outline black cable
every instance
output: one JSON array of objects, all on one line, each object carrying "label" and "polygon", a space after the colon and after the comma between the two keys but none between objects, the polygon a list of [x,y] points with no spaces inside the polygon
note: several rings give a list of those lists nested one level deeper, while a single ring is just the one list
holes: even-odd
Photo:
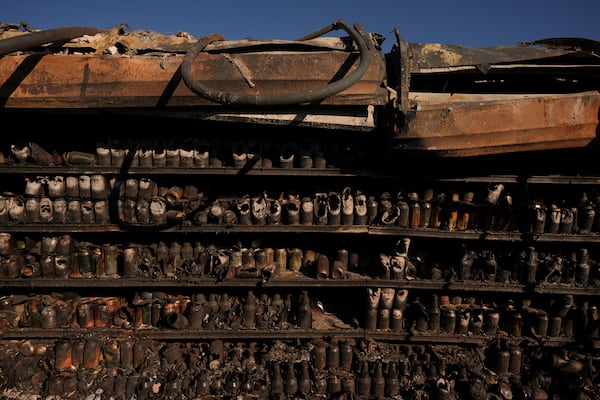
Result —
[{"label": "black cable", "polygon": [[57,28],[25,34],[0,40],[0,57],[16,51],[22,51],[34,48],[41,45],[54,42],[69,40],[86,35],[93,35],[104,31],[100,29],[89,27],[64,27],[60,28]]}]

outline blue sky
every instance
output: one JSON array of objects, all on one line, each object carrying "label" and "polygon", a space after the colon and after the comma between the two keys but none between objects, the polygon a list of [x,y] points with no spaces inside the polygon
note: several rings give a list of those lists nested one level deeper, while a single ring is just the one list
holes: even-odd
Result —
[{"label": "blue sky", "polygon": [[[491,1],[437,1],[401,0],[371,1],[349,0],[345,1],[307,0],[291,2],[285,0],[271,1],[231,1],[223,0],[201,1],[155,0],[139,1],[120,0],[82,1],[13,0],[5,2],[0,13],[0,23],[26,22],[34,29],[45,29],[69,26],[86,26],[107,29],[126,22],[132,29],[147,29],[169,34],[185,31],[198,38],[209,33],[219,33],[228,40],[247,38],[260,39],[296,39],[341,19],[352,25],[358,21],[367,31],[380,33],[386,37],[382,47],[387,52],[394,42],[392,30],[395,26],[406,41],[413,42],[459,44],[476,47],[516,44],[520,42],[553,37],[579,37],[600,40],[600,0],[542,1],[513,0]],[[345,35],[341,29],[330,35]]]}]

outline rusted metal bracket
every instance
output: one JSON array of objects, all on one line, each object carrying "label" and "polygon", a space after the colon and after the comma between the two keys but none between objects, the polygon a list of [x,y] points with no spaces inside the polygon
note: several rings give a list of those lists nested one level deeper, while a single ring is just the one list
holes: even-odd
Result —
[{"label": "rusted metal bracket", "polygon": [[392,52],[392,57],[397,56],[394,62],[399,71],[396,89],[395,98],[392,105],[398,114],[394,116],[394,122],[396,133],[406,132],[408,128],[408,121],[414,117],[414,111],[409,104],[410,78],[411,75],[409,57],[408,44],[400,34],[397,28],[393,27],[393,32],[396,38],[396,52]]},{"label": "rusted metal bracket", "polygon": [[398,29],[394,27],[393,32],[396,38],[398,53],[398,65],[400,66],[399,77],[399,81],[396,90],[398,94],[399,102],[396,107],[405,114],[408,110],[409,106],[408,96],[410,88],[410,74],[408,58],[408,44],[399,33]]}]

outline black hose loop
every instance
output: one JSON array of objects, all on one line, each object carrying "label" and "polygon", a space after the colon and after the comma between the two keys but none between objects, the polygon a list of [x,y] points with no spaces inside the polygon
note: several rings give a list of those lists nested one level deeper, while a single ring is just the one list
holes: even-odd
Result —
[{"label": "black hose loop", "polygon": [[343,78],[321,87],[296,92],[276,94],[237,94],[218,91],[204,86],[192,77],[192,62],[210,43],[223,39],[220,35],[212,34],[203,37],[187,52],[181,67],[182,77],[187,87],[197,95],[213,102],[228,105],[265,106],[277,106],[296,105],[321,100],[347,89],[361,79],[368,69],[370,61],[368,46],[364,38],[344,21],[340,20],[333,24],[313,34],[305,36],[302,40],[315,37],[335,29],[344,29],[357,44],[360,52],[360,63],[356,70]]}]

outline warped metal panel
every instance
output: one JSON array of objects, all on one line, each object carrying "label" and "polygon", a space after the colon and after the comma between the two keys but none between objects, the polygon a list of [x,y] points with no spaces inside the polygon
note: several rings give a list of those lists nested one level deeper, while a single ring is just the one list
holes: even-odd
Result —
[{"label": "warped metal panel", "polygon": [[[0,58],[0,101],[5,108],[93,108],[175,106],[209,106],[215,104],[191,92],[182,81],[178,70],[184,57],[178,55],[150,56],[70,55],[17,55]],[[193,70],[199,80],[219,90],[244,93],[283,93],[291,91],[306,90],[326,84],[335,76],[352,70],[358,61],[351,53],[324,51],[310,53],[298,52],[278,56],[266,53],[239,54],[229,57],[211,54],[201,54],[194,63]],[[324,105],[364,105],[383,104],[386,99],[386,92],[382,85],[384,74],[383,60],[372,64],[361,80],[346,90],[322,101]],[[244,64],[247,70],[252,71],[251,76],[242,75],[235,64]]]},{"label": "warped metal panel", "polygon": [[411,93],[411,99],[419,105],[414,118],[409,122],[407,132],[397,137],[398,149],[410,151],[425,151],[450,156],[473,156],[518,151],[527,151],[582,147],[589,145],[597,138],[599,123],[600,93],[593,91],[582,93],[547,95],[519,95],[497,94],[479,95],[457,94]]}]

